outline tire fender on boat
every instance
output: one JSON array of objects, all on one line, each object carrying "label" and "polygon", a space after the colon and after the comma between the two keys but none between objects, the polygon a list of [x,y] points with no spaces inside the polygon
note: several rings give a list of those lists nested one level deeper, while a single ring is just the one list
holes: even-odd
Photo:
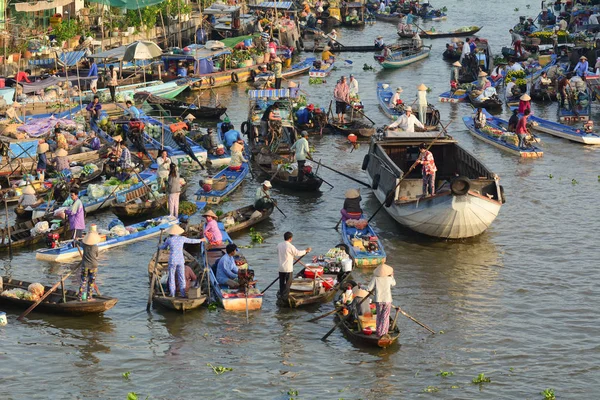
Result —
[{"label": "tire fender on boat", "polygon": [[376,190],[378,187],[380,179],[380,174],[376,174],[373,179],[372,181],[372,185],[371,186],[373,190]]},{"label": "tire fender on boat", "polygon": [[250,125],[248,121],[244,121],[241,126],[241,130],[243,135],[248,135],[250,131]]},{"label": "tire fender on boat", "polygon": [[368,154],[366,154],[363,159],[362,167],[362,170],[366,170],[368,166],[370,159],[370,155]]},{"label": "tire fender on boat", "polygon": [[470,189],[471,185],[470,179],[464,176],[458,176],[452,180],[450,184],[451,192],[455,195],[459,196],[466,195]]},{"label": "tire fender on boat", "polygon": [[239,82],[239,78],[236,72],[232,72],[231,74],[231,78],[232,82],[237,83]]},{"label": "tire fender on boat", "polygon": [[502,185],[499,185],[500,193],[500,200],[502,204],[505,204],[506,200],[504,192],[504,189]]},{"label": "tire fender on boat", "polygon": [[390,190],[392,191],[388,192],[385,202],[385,207],[390,208],[394,201],[394,190]]},{"label": "tire fender on boat", "polygon": [[215,78],[212,75],[209,80],[209,82],[211,86],[215,86],[216,82]]}]

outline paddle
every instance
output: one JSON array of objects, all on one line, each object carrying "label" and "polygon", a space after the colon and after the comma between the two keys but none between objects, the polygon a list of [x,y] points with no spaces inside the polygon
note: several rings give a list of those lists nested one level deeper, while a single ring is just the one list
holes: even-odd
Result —
[{"label": "paddle", "polygon": [[[261,293],[262,294],[263,294],[274,284],[279,280],[279,275],[275,280],[268,285]],[[308,252],[297,259],[293,264],[294,265],[300,261]]]},{"label": "paddle", "polygon": [[362,110],[354,108],[354,111],[359,113],[372,123],[373,125],[377,124],[372,120],[365,114],[364,113]]},{"label": "paddle", "polygon": [[[329,331],[320,339],[324,342],[335,330],[337,328],[349,318],[352,314],[353,313],[348,313],[348,315],[344,316],[340,316],[340,321]],[[373,289],[358,303],[356,307],[359,308],[362,304],[362,303],[366,301],[373,292],[376,289]]]},{"label": "paddle", "polygon": [[6,224],[6,231],[8,236],[9,252],[9,258],[12,259],[12,241],[9,222],[9,218],[7,204],[7,200],[8,192],[4,197],[5,212]]},{"label": "paddle", "polygon": [[[395,194],[396,190],[400,185],[403,180],[410,174],[420,161],[418,157],[410,168],[407,173],[403,174],[402,178],[400,178],[394,189],[389,192],[386,197],[382,203],[372,216],[368,219],[369,224],[375,216],[384,206],[390,196]],[[444,128],[443,124],[440,132],[431,142],[426,149],[428,151],[441,135],[445,132],[447,128],[453,121],[452,119]]]},{"label": "paddle", "polygon": [[323,164],[319,161],[318,162],[313,159],[309,157],[310,160],[316,163],[321,166],[339,174],[364,186],[370,188],[371,188],[371,184],[370,186],[369,184],[354,178],[346,174],[327,166]]},{"label": "paddle", "polygon": [[334,186],[322,178],[323,177],[318,176],[316,176],[320,179],[325,183],[331,187],[332,188],[334,188]]},{"label": "paddle", "polygon": [[152,303],[152,299],[153,295],[154,287],[156,280],[156,269],[158,262],[160,251],[160,247],[162,240],[164,229],[165,228],[161,228],[160,231],[160,235],[156,253],[154,266],[152,276],[150,287],[149,296],[147,304],[146,311],[150,311]]},{"label": "paddle", "polygon": [[57,289],[60,285],[64,283],[64,281],[82,265],[82,262],[80,262],[77,267],[73,269],[58,282],[50,289],[37,301],[33,304],[24,312],[16,319],[20,321],[26,316],[34,309],[44,300]]},{"label": "paddle", "polygon": [[[435,334],[435,331],[434,331],[426,325],[420,322],[405,312],[399,307],[395,307],[397,311],[398,311],[411,320],[427,330],[433,334]],[[395,319],[394,321],[394,327],[395,325]]]},{"label": "paddle", "polygon": [[338,228],[343,219],[343,217],[340,217],[339,221],[337,223],[334,228],[336,230],[338,230]]}]

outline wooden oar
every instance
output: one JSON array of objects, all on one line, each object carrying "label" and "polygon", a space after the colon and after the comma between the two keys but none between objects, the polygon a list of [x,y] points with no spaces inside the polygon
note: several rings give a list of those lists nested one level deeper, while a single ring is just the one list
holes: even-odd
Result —
[{"label": "wooden oar", "polygon": [[82,262],[80,262],[77,267],[73,269],[67,274],[58,282],[50,289],[37,301],[33,304],[24,312],[16,319],[20,321],[26,316],[51,294],[62,284],[63,284],[65,280],[81,266]]},{"label": "wooden oar", "polygon": [[343,217],[340,217],[339,221],[337,223],[334,228],[336,230],[337,230],[339,226],[342,221]]},{"label": "wooden oar", "polygon": [[154,287],[156,280],[156,269],[158,262],[160,251],[160,247],[162,240],[164,229],[165,228],[161,228],[160,231],[160,235],[156,253],[154,266],[152,274],[151,284],[150,285],[149,296],[147,304],[146,311],[150,311],[152,303],[152,299],[153,295]]},{"label": "wooden oar", "polygon": [[[340,321],[329,331],[320,339],[324,342],[335,330],[337,328],[343,323],[352,315],[352,313],[348,313],[348,315],[344,316],[340,316]],[[373,289],[373,290],[369,292],[367,296],[366,296],[358,303],[356,307],[359,308],[362,304],[362,303],[366,301],[373,292],[376,289]]]},{"label": "wooden oar", "polygon": [[[405,312],[399,307],[396,307],[397,311],[398,311],[411,320],[427,330],[433,334],[435,334],[435,331],[434,331],[426,325],[420,322]],[[395,325],[395,320],[394,323]]]},{"label": "wooden oar", "polygon": [[12,259],[12,241],[10,229],[9,220],[7,201],[7,197],[8,193],[6,193],[4,199],[5,210],[6,226],[6,231],[8,236],[9,252],[9,258]]},{"label": "wooden oar", "polygon": [[[410,168],[399,180],[395,187],[390,191],[382,203],[372,216],[368,219],[369,224],[375,216],[384,206],[390,196],[395,194],[397,189],[405,178],[410,174],[420,161],[418,157]],[[440,132],[431,142],[428,146],[426,150],[428,151],[442,134],[446,132],[447,127],[454,121],[452,119],[444,128],[443,124]]]},{"label": "wooden oar", "polygon": [[310,160],[316,163],[321,166],[339,174],[347,178],[356,182],[369,188],[372,186],[365,182],[359,180],[337,170],[327,166],[323,164],[319,161],[318,162],[313,159],[309,157]]},{"label": "wooden oar", "polygon": [[[268,285],[261,293],[261,295],[265,293],[269,288],[279,280],[279,275],[275,280]],[[297,259],[293,264],[294,265],[300,261],[307,253]]]}]

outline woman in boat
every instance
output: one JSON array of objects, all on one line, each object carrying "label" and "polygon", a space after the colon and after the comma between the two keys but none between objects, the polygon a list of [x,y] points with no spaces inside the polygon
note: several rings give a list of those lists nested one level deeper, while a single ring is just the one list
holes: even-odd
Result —
[{"label": "woman in boat", "polygon": [[174,217],[178,217],[179,201],[181,190],[181,179],[178,175],[176,166],[174,163],[170,163],[170,169],[168,179],[168,205],[170,216]]},{"label": "woman in boat", "polygon": [[397,284],[393,276],[393,268],[386,264],[383,264],[375,269],[372,280],[370,282],[367,288],[368,292],[375,290],[375,299],[377,315],[376,322],[376,332],[377,336],[382,336],[388,333],[389,329],[389,319],[392,302],[391,288]]},{"label": "woman in boat", "polygon": [[525,110],[529,110],[531,113],[531,98],[528,94],[524,93],[520,98],[518,110],[519,115],[520,114],[524,114]]},{"label": "woman in boat", "polygon": [[351,309],[355,320],[358,320],[360,316],[371,314],[370,303],[368,300],[363,301],[363,299],[369,295],[369,293],[367,290],[363,289],[357,284],[352,290],[353,295],[353,299],[351,305]]},{"label": "woman in boat", "polygon": [[163,149],[161,152],[161,156],[157,158],[157,166],[158,164],[157,173],[159,189],[165,188],[166,183],[168,179],[170,170],[171,169],[172,161],[168,156],[167,151]]},{"label": "woman in boat", "polygon": [[239,171],[244,163],[246,163],[249,161],[243,156],[244,146],[238,142],[235,142],[230,149],[231,153],[231,157],[229,165],[229,169],[233,171]]},{"label": "woman in boat", "polygon": [[474,119],[474,124],[475,128],[479,129],[483,128],[486,124],[487,120],[485,115],[482,110],[482,108],[478,108]]},{"label": "woman in boat", "polygon": [[237,245],[231,243],[226,246],[226,254],[221,257],[218,262],[217,267],[216,278],[219,285],[225,285],[231,288],[238,288],[239,284],[236,280],[238,273],[238,269],[235,260],[234,256],[237,249]]},{"label": "woman in boat", "polygon": [[69,221],[69,227],[73,233],[72,238],[75,239],[80,238],[85,228],[85,221],[84,216],[85,210],[82,202],[78,196],[78,191],[75,189],[70,189],[70,199],[66,200],[68,201],[70,200],[71,205],[66,208],[65,213],[68,217]]},{"label": "woman in boat", "polygon": [[19,198],[18,202],[18,206],[22,208],[32,207],[33,208],[42,203],[42,199],[37,199],[35,190],[32,185],[28,184],[22,188],[22,194]]},{"label": "woman in boat", "polygon": [[82,252],[83,250],[81,266],[81,282],[78,294],[78,301],[90,301],[92,298],[92,290],[95,284],[98,266],[98,243],[102,240],[97,232],[97,226],[92,224],[89,231],[82,241]]},{"label": "woman in boat", "polygon": [[49,145],[46,143],[40,143],[37,150],[38,155],[37,168],[36,166],[37,176],[38,180],[44,181],[46,171],[48,162],[46,154],[49,150]]},{"label": "woman in boat", "polygon": [[450,82],[451,90],[454,91],[458,88],[459,81],[460,77],[460,69],[462,65],[459,61],[455,61],[452,65],[451,77]]},{"label": "woman in boat", "polygon": [[56,151],[55,156],[56,156],[54,160],[55,166],[55,170],[60,173],[61,172],[65,170],[69,170],[70,172],[70,163],[68,157],[68,152],[64,149],[61,148]]},{"label": "woman in boat", "polygon": [[515,132],[519,140],[519,149],[524,149],[526,146],[526,138],[529,133],[527,129],[527,120],[530,114],[530,110],[526,109],[523,116],[519,120],[517,124]]},{"label": "woman in boat", "polygon": [[180,236],[181,234],[185,232],[179,225],[173,225],[166,231],[170,235],[160,247],[161,250],[169,248],[168,276],[169,296],[174,298],[176,294],[176,289],[175,278],[177,277],[181,297],[185,297],[186,282],[185,281],[185,263],[183,251],[183,247],[185,243],[194,244],[199,244],[207,239],[192,239]]},{"label": "woman in boat", "polygon": [[360,195],[360,191],[357,189],[348,189],[345,194],[345,199],[344,204],[342,210],[341,208],[342,221],[346,221],[349,219],[360,219],[362,215],[362,210],[360,204],[362,199]]},{"label": "woman in boat", "polygon": [[477,88],[482,91],[486,89],[491,86],[490,82],[487,78],[488,74],[484,71],[480,71],[478,75],[478,79]]},{"label": "woman in boat", "polygon": [[[323,49],[321,56],[321,61],[325,63],[332,64],[335,60],[335,58],[333,54],[330,50],[330,46],[325,46]],[[322,67],[322,69],[326,69],[328,67]]]},{"label": "woman in boat", "polygon": [[581,56],[578,63],[576,65],[573,70],[573,72],[577,74],[576,75],[580,77],[584,77],[588,75],[589,64],[587,60],[587,57],[583,56]]},{"label": "woman in boat", "polygon": [[499,63],[494,69],[491,74],[491,78],[494,82],[499,80],[503,78],[505,74],[504,68],[505,66],[505,64]]},{"label": "woman in boat", "polygon": [[262,211],[269,208],[273,207],[273,201],[270,195],[269,190],[273,187],[269,180],[265,180],[259,188],[257,189],[255,197],[254,208],[258,211]]},{"label": "woman in boat", "polygon": [[428,150],[425,143],[421,143],[419,146],[419,150],[420,154],[417,162],[422,165],[422,171],[423,183],[422,187],[423,191],[423,196],[435,196],[435,178],[437,169],[434,158],[432,152]]},{"label": "woman in boat", "polygon": [[210,210],[201,215],[206,218],[206,223],[203,230],[205,239],[210,245],[216,246],[222,244],[222,234],[218,226],[217,219],[218,218],[214,212]]}]

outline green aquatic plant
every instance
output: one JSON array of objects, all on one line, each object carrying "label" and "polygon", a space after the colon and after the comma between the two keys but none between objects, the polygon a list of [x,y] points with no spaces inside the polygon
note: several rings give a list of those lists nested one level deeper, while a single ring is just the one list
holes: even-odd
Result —
[{"label": "green aquatic plant", "polygon": [[579,183],[578,182],[577,180],[573,178],[571,182],[574,186],[575,185]]},{"label": "green aquatic plant", "polygon": [[519,11],[519,8],[515,8],[514,11],[517,12]]},{"label": "green aquatic plant", "polygon": [[220,366],[213,366],[212,364],[208,363],[207,362],[207,366],[210,366],[217,375],[227,372],[233,371],[233,368]]},{"label": "green aquatic plant", "polygon": [[423,392],[432,393],[438,392],[439,390],[439,388],[434,386],[428,386],[427,388],[423,389]]},{"label": "green aquatic plant", "polygon": [[138,400],[138,395],[134,392],[129,392],[127,396],[127,400]]},{"label": "green aquatic plant", "polygon": [[549,174],[548,177],[551,179],[553,179],[553,174]]},{"label": "green aquatic plant", "polygon": [[217,303],[215,302],[213,302],[208,305],[208,310],[211,311],[216,311],[217,309]]},{"label": "green aquatic plant", "polygon": [[446,371],[440,370],[440,371],[437,375],[442,377],[446,377],[453,376],[454,374],[454,373],[450,371]]},{"label": "green aquatic plant", "polygon": [[250,228],[250,230],[249,234],[253,243],[263,243],[264,239],[262,235],[258,232],[256,232],[254,228]]},{"label": "green aquatic plant", "polygon": [[489,377],[485,377],[484,373],[480,373],[476,378],[473,378],[472,383],[476,384],[480,384],[487,383],[491,382],[491,379]]},{"label": "green aquatic plant", "polygon": [[546,389],[539,393],[543,396],[544,396],[544,400],[555,400],[556,398],[554,389],[550,388]]},{"label": "green aquatic plant", "polygon": [[129,380],[131,373],[132,372],[128,371],[123,373],[122,372],[122,377],[127,380]]}]

